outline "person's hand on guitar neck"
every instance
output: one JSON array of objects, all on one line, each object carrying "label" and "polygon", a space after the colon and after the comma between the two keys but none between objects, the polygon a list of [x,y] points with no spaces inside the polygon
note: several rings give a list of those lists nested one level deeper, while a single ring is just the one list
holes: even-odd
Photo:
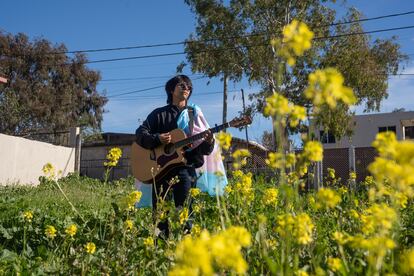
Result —
[{"label": "person's hand on guitar neck", "polygon": [[203,138],[204,138],[204,140],[210,144],[213,144],[214,140],[214,138],[213,134],[209,129],[205,134]]},{"label": "person's hand on guitar neck", "polygon": [[171,136],[169,132],[167,133],[165,133],[159,134],[159,138],[162,144],[169,144],[171,141]]}]

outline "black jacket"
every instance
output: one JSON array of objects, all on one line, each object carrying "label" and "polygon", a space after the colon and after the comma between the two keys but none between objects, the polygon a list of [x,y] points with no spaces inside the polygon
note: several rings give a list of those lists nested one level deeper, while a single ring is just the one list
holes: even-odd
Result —
[{"label": "black jacket", "polygon": [[[177,124],[177,120],[181,112],[177,106],[171,104],[160,108],[158,108],[151,112],[143,123],[136,131],[136,142],[145,149],[152,149],[162,144],[159,138],[159,134],[168,132],[178,128]],[[201,167],[204,162],[203,155],[208,155],[214,150],[214,143],[210,144],[204,140],[200,145],[193,149],[185,151],[184,156],[187,160],[187,164],[196,168]]]}]

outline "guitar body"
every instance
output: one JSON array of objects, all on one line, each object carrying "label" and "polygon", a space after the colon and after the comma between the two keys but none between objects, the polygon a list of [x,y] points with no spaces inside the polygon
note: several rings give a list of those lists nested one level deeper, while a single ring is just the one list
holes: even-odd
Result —
[{"label": "guitar body", "polygon": [[144,183],[153,183],[154,179],[157,181],[163,177],[172,169],[179,166],[185,165],[186,161],[184,157],[182,148],[179,148],[171,152],[168,152],[168,148],[174,143],[186,138],[185,133],[180,129],[175,129],[170,131],[171,139],[171,143],[167,145],[162,145],[152,150],[145,149],[134,142],[131,148],[131,164],[132,172],[135,178]]},{"label": "guitar body", "polygon": [[167,145],[163,145],[151,150],[145,149],[134,142],[131,148],[131,164],[132,172],[135,178],[144,183],[152,184],[154,180],[158,181],[162,178],[172,169],[176,167],[185,165],[187,161],[185,159],[183,155],[183,148],[188,145],[200,139],[203,139],[207,133],[216,133],[228,127],[241,127],[250,124],[252,121],[251,117],[247,116],[242,116],[244,117],[234,119],[230,122],[215,127],[196,134],[190,137],[186,137],[186,134],[180,129],[176,129],[169,132],[171,136],[171,143]]}]

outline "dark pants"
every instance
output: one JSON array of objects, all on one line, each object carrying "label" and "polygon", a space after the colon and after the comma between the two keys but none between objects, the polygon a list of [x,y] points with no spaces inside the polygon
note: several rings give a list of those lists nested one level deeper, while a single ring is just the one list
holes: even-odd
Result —
[{"label": "dark pants", "polygon": [[[152,198],[152,202],[154,213],[157,208],[157,193],[158,195],[158,200],[165,197],[165,200],[167,200],[169,195],[166,192],[170,193],[171,189],[173,194],[175,206],[178,208],[183,207],[185,202],[189,197],[189,193],[190,189],[195,187],[197,178],[195,170],[193,167],[186,166],[176,168],[171,171],[162,179],[156,183],[156,187],[153,188]],[[164,220],[166,221],[162,221],[157,225],[161,232],[167,237],[169,236],[168,220]],[[169,187],[171,179],[178,176],[178,182]],[[190,221],[186,223],[186,227],[188,231],[191,229],[191,223]],[[191,205],[191,199],[189,205],[189,214],[192,210]]]}]

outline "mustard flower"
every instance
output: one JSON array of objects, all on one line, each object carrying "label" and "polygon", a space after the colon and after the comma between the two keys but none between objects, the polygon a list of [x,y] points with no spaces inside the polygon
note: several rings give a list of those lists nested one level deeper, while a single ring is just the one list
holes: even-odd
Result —
[{"label": "mustard flower", "polygon": [[47,163],[43,166],[42,170],[45,176],[50,180],[51,180],[55,178],[55,169],[51,163]]},{"label": "mustard flower", "polygon": [[293,236],[298,244],[304,245],[308,244],[313,241],[312,234],[313,230],[315,226],[309,216],[305,213],[301,213],[296,216],[289,214],[279,215],[277,219],[277,225],[276,230],[281,237]]},{"label": "mustard flower", "polygon": [[108,161],[106,162],[104,162],[104,166],[107,167],[115,167],[117,164],[122,155],[122,151],[120,148],[116,147],[115,148],[111,148],[108,153],[106,157]]},{"label": "mustard flower", "polygon": [[[295,58],[303,55],[305,51],[311,47],[311,42],[313,38],[314,34],[308,27],[306,24],[295,19],[291,23],[285,26],[283,30],[283,35],[282,44],[278,51],[278,53],[281,57],[285,58],[287,62],[290,66],[294,66],[296,62]],[[273,40],[272,43],[275,46],[279,46],[277,40]]]},{"label": "mustard flower", "polygon": [[72,238],[76,235],[77,231],[77,226],[74,224],[72,224],[68,226],[65,230],[65,232],[67,235],[68,236]]},{"label": "mustard flower", "polygon": [[298,276],[308,276],[309,275],[305,270],[301,269],[297,271],[295,275]]},{"label": "mustard flower", "polygon": [[265,205],[273,205],[277,203],[278,193],[278,189],[276,188],[269,188],[264,191],[263,201]]},{"label": "mustard flower", "polygon": [[179,220],[181,225],[185,223],[187,221],[189,213],[188,212],[188,208],[184,207],[181,211],[179,215]]},{"label": "mustard flower", "polygon": [[222,132],[221,132],[217,134],[216,137],[218,141],[219,145],[222,149],[227,150],[229,149],[231,145],[232,137],[230,133]]},{"label": "mustard flower", "polygon": [[290,104],[289,103],[288,99],[281,95],[277,93],[274,93],[274,94],[266,98],[266,104],[264,110],[264,114],[266,117],[269,116],[275,117],[278,116],[282,117],[288,115],[292,110],[292,105]]},{"label": "mustard flower", "polygon": [[33,215],[32,211],[25,211],[23,214],[23,216],[24,220],[30,223],[31,221],[32,223]]},{"label": "mustard flower", "polygon": [[147,248],[151,248],[154,247],[154,241],[152,237],[146,237],[148,238],[144,239],[144,244]]},{"label": "mustard flower", "polygon": [[200,213],[201,209],[201,208],[200,204],[194,204],[192,210],[193,208],[193,213],[197,214]]},{"label": "mustard flower", "polygon": [[341,201],[341,197],[333,190],[328,188],[320,188],[316,195],[316,205],[317,209],[324,208],[333,208],[338,205]]},{"label": "mustard flower", "polygon": [[56,236],[57,231],[55,227],[50,225],[47,225],[45,229],[45,235],[50,239],[54,239]]},{"label": "mustard flower", "polygon": [[232,154],[233,160],[234,158],[233,166],[236,170],[247,164],[247,157],[249,157],[251,156],[250,152],[246,149],[238,149]]},{"label": "mustard flower", "polygon": [[290,114],[290,119],[289,123],[291,127],[295,127],[300,123],[298,122],[302,121],[306,119],[306,110],[304,107],[296,105],[294,105]]},{"label": "mustard flower", "polygon": [[96,250],[96,246],[93,242],[89,242],[84,245],[85,251],[89,254],[94,254]]},{"label": "mustard flower", "polygon": [[340,245],[343,245],[348,242],[348,238],[347,237],[344,233],[337,231],[336,231],[332,234],[332,238]]},{"label": "mustard flower", "polygon": [[296,225],[297,237],[298,243],[304,245],[309,244],[313,240],[312,236],[313,228],[314,230],[314,225],[311,219],[306,213],[302,213],[297,216],[297,227]]},{"label": "mustard flower", "polygon": [[338,100],[348,105],[354,104],[357,100],[351,88],[347,87],[343,85],[344,81],[342,74],[333,68],[328,68],[323,70],[318,70],[314,72],[309,75],[309,82],[308,87],[305,89],[304,93],[307,98],[312,100],[314,105],[317,107],[326,104],[332,109],[336,107]]},{"label": "mustard flower", "polygon": [[335,177],[335,169],[331,168],[327,168],[328,177],[331,179],[335,179],[336,175]]},{"label": "mustard flower", "polygon": [[199,236],[201,232],[201,228],[200,225],[196,224],[194,224],[192,228],[192,229],[191,233],[196,236]]},{"label": "mustard flower", "polygon": [[360,216],[363,225],[362,230],[365,234],[369,235],[370,234],[379,232],[384,234],[388,233],[397,219],[397,214],[395,210],[384,203],[379,204],[374,204],[366,210],[364,214]]},{"label": "mustard flower", "polygon": [[322,161],[323,157],[323,148],[320,142],[316,141],[307,141],[304,146],[303,151],[301,154],[304,159],[310,161],[315,162]]},{"label": "mustard flower", "polygon": [[133,221],[131,220],[126,220],[124,223],[124,227],[127,231],[131,231],[134,227]]},{"label": "mustard flower", "polygon": [[130,194],[123,198],[122,203],[121,203],[124,207],[125,210],[133,210],[136,203],[139,202],[142,196],[142,192],[140,191],[134,191],[130,193]]},{"label": "mustard flower", "polygon": [[338,258],[328,257],[327,263],[330,270],[333,270],[331,271],[335,272],[339,271],[342,267],[342,261]]},{"label": "mustard flower", "polygon": [[401,268],[404,273],[408,275],[409,274],[413,272],[414,272],[414,249],[411,249],[404,251],[400,259]]},{"label": "mustard flower", "polygon": [[357,174],[356,176],[356,172],[352,171],[350,172],[349,173],[349,179],[352,180],[356,180]]},{"label": "mustard flower", "polygon": [[190,195],[194,198],[198,196],[199,194],[200,196],[201,190],[198,188],[191,188],[190,191]]}]

